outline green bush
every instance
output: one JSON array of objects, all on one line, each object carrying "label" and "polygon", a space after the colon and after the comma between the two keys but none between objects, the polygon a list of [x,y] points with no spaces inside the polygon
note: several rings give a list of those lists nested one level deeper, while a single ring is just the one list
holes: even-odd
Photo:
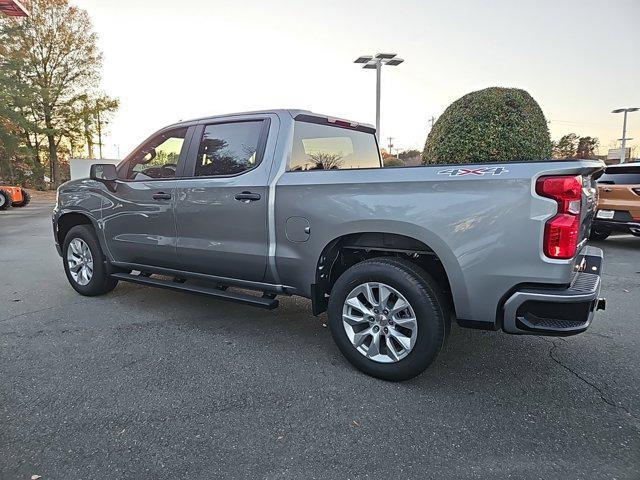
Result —
[{"label": "green bush", "polygon": [[438,119],[429,133],[422,156],[424,163],[490,163],[510,161],[533,161],[551,158],[551,142],[546,120],[538,103],[525,90],[510,88],[491,87],[486,89],[469,93],[452,103]]}]

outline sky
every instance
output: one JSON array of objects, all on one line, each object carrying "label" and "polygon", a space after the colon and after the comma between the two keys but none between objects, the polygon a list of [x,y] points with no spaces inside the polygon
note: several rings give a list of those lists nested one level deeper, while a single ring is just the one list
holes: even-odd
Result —
[{"label": "sky", "polygon": [[[104,157],[122,158],[157,129],[177,121],[204,116],[269,108],[300,108],[366,123],[375,123],[375,70],[364,70],[352,61],[359,56],[381,52],[396,53],[406,61],[399,66],[382,69],[381,145],[385,146],[390,135],[396,148],[422,150],[428,131],[428,118],[439,116],[451,102],[471,91],[493,86],[515,87],[527,90],[539,103],[548,120],[553,140],[569,132],[598,137],[604,154],[622,134],[622,116],[609,113],[616,107],[640,106],[640,0],[393,0],[319,0],[315,1],[263,0],[70,0],[90,13],[104,58],[102,87],[107,94],[120,98],[121,106],[108,128]],[[636,138],[631,144],[640,146],[640,112],[629,115],[627,136]]]}]

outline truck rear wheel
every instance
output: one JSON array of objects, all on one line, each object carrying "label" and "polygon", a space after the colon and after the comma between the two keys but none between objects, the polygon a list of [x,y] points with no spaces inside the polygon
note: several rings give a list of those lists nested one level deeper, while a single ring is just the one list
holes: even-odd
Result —
[{"label": "truck rear wheel", "polygon": [[12,204],[12,197],[8,191],[6,190],[0,189],[0,210],[5,210],[11,206]]},{"label": "truck rear wheel", "polygon": [[423,372],[433,361],[443,346],[449,314],[446,300],[442,296],[436,283],[424,270],[411,262],[395,258],[381,257],[364,261],[351,267],[338,278],[330,294],[328,309],[329,323],[333,338],[341,351],[352,364],[365,373],[378,378],[394,381],[406,380]]},{"label": "truck rear wheel", "polygon": [[99,243],[92,228],[87,225],[79,225],[70,229],[63,242],[63,262],[66,275],[71,286],[79,293],[86,296],[95,296],[104,294],[113,290],[118,282],[110,277],[107,271],[105,258]]}]

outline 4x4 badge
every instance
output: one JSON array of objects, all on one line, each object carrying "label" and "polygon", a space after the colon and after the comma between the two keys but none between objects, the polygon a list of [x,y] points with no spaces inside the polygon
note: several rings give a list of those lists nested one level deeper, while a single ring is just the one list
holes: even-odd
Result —
[{"label": "4x4 badge", "polygon": [[506,168],[502,167],[483,167],[481,168],[475,168],[471,169],[467,168],[460,168],[441,170],[436,173],[441,174],[452,176],[477,175],[477,176],[492,175],[499,175],[510,172]]}]

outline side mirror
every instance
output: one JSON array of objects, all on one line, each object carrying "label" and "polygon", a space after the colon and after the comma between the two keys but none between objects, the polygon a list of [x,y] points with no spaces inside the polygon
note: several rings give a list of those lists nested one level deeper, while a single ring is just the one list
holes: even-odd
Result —
[{"label": "side mirror", "polygon": [[93,164],[90,168],[90,179],[99,181],[104,182],[113,182],[117,180],[117,174],[115,165],[111,164]]}]

